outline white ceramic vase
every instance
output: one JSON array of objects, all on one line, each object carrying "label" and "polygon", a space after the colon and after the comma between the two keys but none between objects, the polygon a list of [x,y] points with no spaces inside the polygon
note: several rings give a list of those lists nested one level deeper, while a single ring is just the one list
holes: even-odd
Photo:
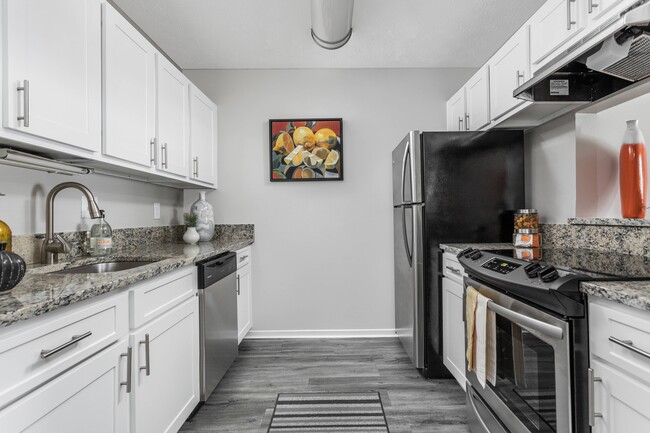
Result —
[{"label": "white ceramic vase", "polygon": [[190,212],[197,216],[197,224],[196,228],[200,237],[200,241],[210,241],[214,236],[215,228],[214,213],[212,205],[206,201],[206,192],[200,192],[200,199],[191,205]]},{"label": "white ceramic vase", "polygon": [[200,235],[197,231],[196,227],[187,227],[186,231],[183,236],[183,240],[187,243],[191,245],[193,245],[197,243],[200,239]]}]

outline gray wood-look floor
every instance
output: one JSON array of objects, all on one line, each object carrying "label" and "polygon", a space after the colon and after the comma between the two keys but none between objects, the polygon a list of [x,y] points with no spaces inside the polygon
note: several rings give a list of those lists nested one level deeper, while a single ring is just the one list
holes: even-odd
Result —
[{"label": "gray wood-look floor", "polygon": [[334,339],[244,340],[239,349],[239,356],[208,401],[180,431],[184,433],[264,433],[268,428],[277,395],[281,392],[346,392],[379,391],[381,396],[391,433],[428,433],[439,432],[452,433],[469,432],[466,423],[465,395],[455,380],[425,380],[413,366],[396,337],[376,339]]}]

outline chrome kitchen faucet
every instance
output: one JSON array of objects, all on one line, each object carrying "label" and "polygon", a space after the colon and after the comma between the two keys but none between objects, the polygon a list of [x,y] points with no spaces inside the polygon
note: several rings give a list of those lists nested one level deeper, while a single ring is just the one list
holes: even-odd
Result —
[{"label": "chrome kitchen faucet", "polygon": [[41,254],[41,262],[48,265],[58,263],[58,253],[67,253],[71,251],[71,244],[60,235],[54,235],[54,199],[59,192],[65,189],[71,188],[78,189],[87,198],[89,214],[92,219],[96,219],[100,217],[101,213],[91,191],[85,186],[79,183],[73,182],[66,182],[53,187],[46,197],[46,231]]}]

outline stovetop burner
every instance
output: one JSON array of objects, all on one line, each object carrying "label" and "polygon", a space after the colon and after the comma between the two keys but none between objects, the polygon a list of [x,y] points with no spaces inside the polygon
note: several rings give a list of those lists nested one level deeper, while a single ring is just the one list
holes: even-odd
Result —
[{"label": "stovetop burner", "polygon": [[540,255],[535,260],[527,259],[521,253],[522,249],[518,251],[514,248],[509,249],[503,249],[485,250],[485,252],[493,253],[500,256],[528,261],[539,261],[567,272],[583,275],[588,279],[599,280],[627,280],[650,279],[650,258],[639,255],[620,254],[581,249],[560,249],[544,248],[540,249]]}]

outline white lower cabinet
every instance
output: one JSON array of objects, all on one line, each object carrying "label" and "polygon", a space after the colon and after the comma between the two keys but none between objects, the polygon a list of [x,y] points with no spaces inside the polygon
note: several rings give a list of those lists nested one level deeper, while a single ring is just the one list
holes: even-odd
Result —
[{"label": "white lower cabinet", "polygon": [[238,266],[237,273],[237,289],[238,299],[237,303],[238,325],[238,343],[242,343],[241,342],[252,327],[252,306],[251,253],[251,248],[249,247],[237,251],[237,262]]},{"label": "white lower cabinet", "polygon": [[131,420],[132,432],[143,433],[165,433],[178,431],[199,401],[199,357],[198,298],[194,295],[190,299],[131,334],[130,341],[134,349],[134,379],[131,406]]},{"label": "white lower cabinet", "polygon": [[443,256],[442,300],[443,324],[443,362],[463,389],[465,389],[465,328],[463,302],[463,287],[462,280],[463,270],[459,263],[453,255],[446,252]]},{"label": "white lower cabinet", "polygon": [[80,433],[129,433],[129,396],[127,392],[128,370],[128,341],[124,339],[37,389],[0,412],[0,430],[4,433],[47,433],[51,432]]}]

